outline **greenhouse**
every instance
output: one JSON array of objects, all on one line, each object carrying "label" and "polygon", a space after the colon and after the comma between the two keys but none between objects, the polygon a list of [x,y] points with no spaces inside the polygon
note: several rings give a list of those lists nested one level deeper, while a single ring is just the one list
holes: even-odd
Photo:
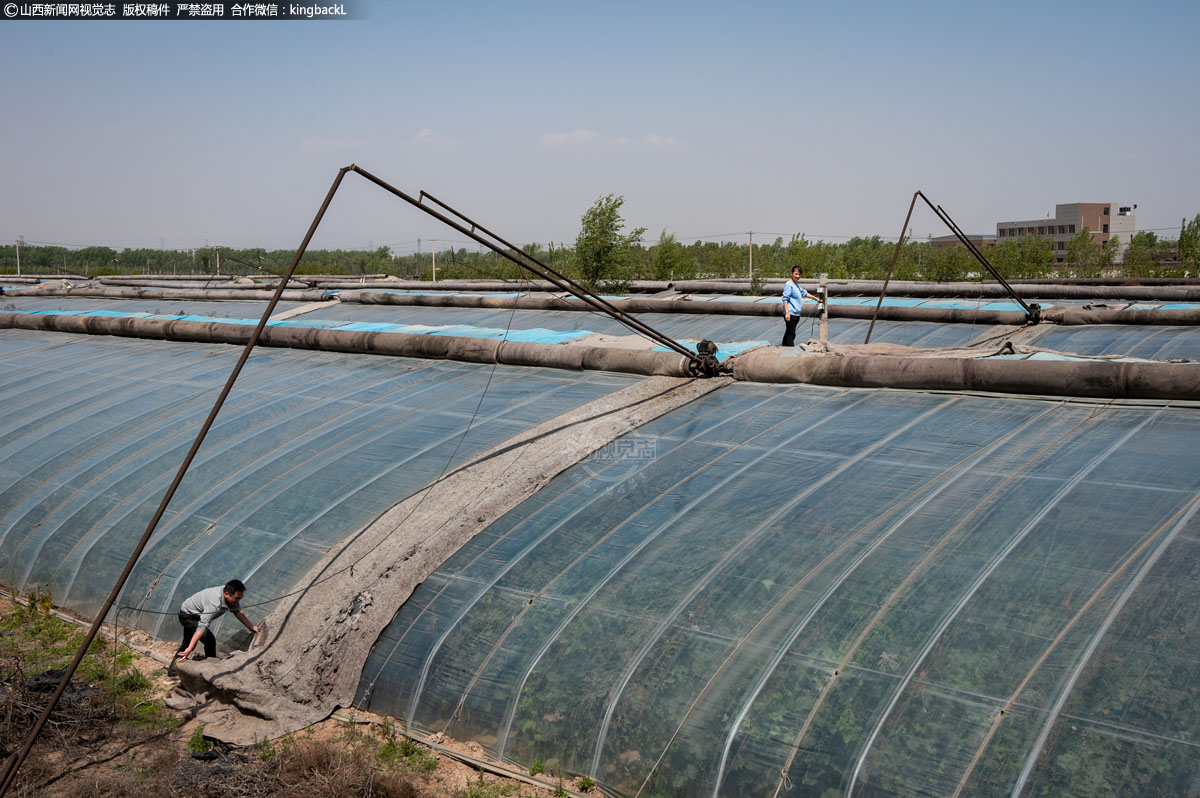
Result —
[{"label": "greenhouse", "polygon": [[[639,318],[680,342],[715,341],[724,374],[709,381],[625,371],[320,350],[318,333],[511,342],[558,349],[608,345],[628,332],[597,312],[434,306],[310,299],[281,302],[271,325],[308,342],[257,347],[108,620],[173,640],[176,608],[189,593],[235,576],[248,584],[247,601],[286,638],[345,621],[367,641],[344,696],[331,685],[319,701],[395,717],[414,734],[477,742],[492,759],[593,778],[609,796],[992,796],[1190,795],[1200,792],[1200,435],[1200,336],[1189,317],[1200,305],[1173,301],[1125,303],[1171,323],[1013,325],[895,318],[875,322],[872,341],[927,361],[980,362],[1061,375],[1060,366],[1110,369],[1123,395],[1083,394],[1067,377],[1036,393],[753,380],[736,364],[842,358],[867,335],[869,319],[830,312],[827,345],[781,352],[779,318],[745,311],[639,313]],[[236,347],[195,337],[255,324],[262,302],[38,293],[8,284],[0,319],[0,451],[0,582],[15,592],[48,591],[55,602],[85,617],[97,614],[238,355]],[[254,710],[275,685],[283,702],[303,703],[292,676],[270,683],[272,647],[230,661],[260,663]],[[999,299],[894,298],[894,307],[1010,312]],[[218,692],[238,693],[216,662],[197,665]],[[424,561],[429,565],[401,589],[379,577]],[[221,647],[241,647],[245,635],[226,623]],[[1047,299],[1044,304],[1086,313],[1086,301]],[[747,298],[694,296],[689,302],[727,305]],[[523,467],[532,475],[520,491],[505,487]],[[835,301],[874,306],[867,296]]]}]

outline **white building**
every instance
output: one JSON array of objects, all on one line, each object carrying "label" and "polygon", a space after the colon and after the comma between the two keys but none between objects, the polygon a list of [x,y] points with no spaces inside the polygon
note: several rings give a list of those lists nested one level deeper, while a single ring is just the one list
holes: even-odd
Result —
[{"label": "white building", "polygon": [[1066,258],[1067,241],[1086,227],[1096,242],[1103,245],[1114,235],[1119,237],[1118,261],[1123,260],[1124,253],[1136,229],[1136,220],[1132,210],[1137,206],[1119,206],[1115,215],[1111,212],[1113,203],[1073,203],[1056,205],[1054,218],[998,222],[996,228],[996,239],[998,243],[1027,236],[1051,239],[1056,262],[1063,262]]}]

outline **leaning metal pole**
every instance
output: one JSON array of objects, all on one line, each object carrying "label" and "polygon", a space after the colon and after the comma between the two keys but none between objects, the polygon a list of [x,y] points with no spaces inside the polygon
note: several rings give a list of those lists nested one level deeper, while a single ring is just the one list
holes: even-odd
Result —
[{"label": "leaning metal pole", "polygon": [[[270,270],[249,262],[237,258],[227,254],[226,260],[232,261],[239,264],[249,267],[279,280],[280,275]],[[309,288],[314,287],[312,282],[292,277],[296,282],[300,283]]]},{"label": "leaning metal pole", "polygon": [[921,198],[981,265],[993,276],[1008,293],[1026,312],[1027,324],[1037,324],[1041,319],[1041,309],[1039,305],[1026,303],[972,242],[966,236],[940,205],[936,206],[920,191],[915,192],[899,239],[864,343],[869,343],[875,322],[900,252],[905,239],[905,235],[917,198]]},{"label": "leaning metal pole", "polygon": [[877,304],[870,323],[864,343],[868,345],[886,292],[905,239],[905,235],[920,191],[916,191],[913,196],[900,236],[897,242],[893,257],[883,284]]},{"label": "leaning metal pole", "polygon": [[104,620],[125,584],[199,449],[277,304],[284,289],[298,264],[349,167],[340,170],[293,259],[231,373],[172,482],[103,606],[96,616],[84,640],[64,674],[49,703],[31,730],[22,749],[8,759],[0,789],[0,798],[4,796],[15,781],[17,773],[100,629]]},{"label": "leaning metal pole", "polygon": [[598,295],[594,295],[565,275],[539,260],[425,191],[420,191],[418,204],[427,199],[470,225],[473,231],[478,230],[535,264],[548,275],[553,275],[550,281],[564,290],[586,301],[590,298],[589,304],[601,310],[632,329],[682,354],[688,351],[673,340],[655,330]]},{"label": "leaning metal pole", "polygon": [[[610,316],[639,333],[688,358],[693,364],[697,374],[715,374],[716,359],[693,352],[672,339],[618,309],[589,290],[531,258],[526,254],[426,193],[421,194],[470,224],[468,228],[359,167],[352,165],[348,168],[392,194],[416,207],[462,234],[467,236],[520,267],[553,284],[561,290],[570,293],[593,308]],[[476,231],[480,230],[503,245],[499,246]],[[513,252],[518,252],[529,260],[514,257]]]},{"label": "leaning metal pole", "polygon": [[1027,304],[1015,291],[1007,281],[990,263],[978,248],[965,235],[939,204],[934,210],[935,212],[975,257],[992,275],[1001,285],[1022,307],[1026,311],[1031,323],[1037,324],[1040,319],[1040,306]]}]

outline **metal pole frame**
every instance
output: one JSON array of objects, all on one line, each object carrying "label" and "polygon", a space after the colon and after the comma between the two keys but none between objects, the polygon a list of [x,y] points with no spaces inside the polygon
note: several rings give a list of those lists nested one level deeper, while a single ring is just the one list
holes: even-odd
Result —
[{"label": "metal pole frame", "polygon": [[[411,198],[379,181],[387,189],[465,234],[521,267],[550,282],[563,291],[570,293],[599,311],[605,313],[639,333],[648,337],[689,358],[695,371],[697,367],[707,374],[706,365],[696,362],[704,358],[657,331],[528,253],[464,215],[427,192],[421,191],[415,203]],[[469,231],[422,205],[426,198],[472,227]],[[476,234],[477,230],[501,244],[506,249],[501,249]],[[537,266],[537,269],[511,256],[508,249]]]},{"label": "metal pole frame", "polygon": [[869,343],[878,314],[902,247],[906,239],[906,232],[918,197],[922,199],[972,255],[1005,289],[1025,311],[1027,324],[1038,324],[1041,320],[1041,307],[1037,304],[1027,304],[1004,278],[990,263],[982,253],[966,236],[940,205],[936,207],[920,189],[914,194],[882,288],[864,344]]},{"label": "metal pole frame", "polygon": [[[354,164],[347,168],[414,206],[522,268],[551,283],[560,290],[571,294],[595,309],[608,315],[635,331],[688,358],[696,374],[709,374],[704,358],[616,307],[590,290],[548,266],[516,246],[424,191],[416,199]],[[468,228],[422,202],[426,198],[471,227]],[[502,246],[498,246],[488,238],[496,240]]]}]

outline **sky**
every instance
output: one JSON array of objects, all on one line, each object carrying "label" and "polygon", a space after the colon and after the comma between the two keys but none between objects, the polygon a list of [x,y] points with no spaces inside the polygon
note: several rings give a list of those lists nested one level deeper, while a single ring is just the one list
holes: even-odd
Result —
[{"label": "sky", "polygon": [[[515,244],[574,242],[583,212],[600,196],[620,195],[627,227],[644,227],[650,243],[666,230],[685,243],[698,239],[766,242],[795,235],[836,242],[854,236],[898,237],[913,194],[919,188],[970,233],[994,233],[996,221],[1044,218],[1061,202],[1137,204],[1137,227],[1175,238],[1182,218],[1200,214],[1200,4],[1192,0],[1007,2],[730,2],[629,0],[356,0],[354,20],[268,22],[198,21],[94,22],[0,20],[0,241],[116,247],[296,249],[340,168],[353,163],[412,195],[424,189]],[[352,173],[345,179],[310,246],[353,249],[389,246],[398,254],[470,244],[462,235]],[[909,230],[919,238],[948,232],[927,208],[916,209]]]}]

